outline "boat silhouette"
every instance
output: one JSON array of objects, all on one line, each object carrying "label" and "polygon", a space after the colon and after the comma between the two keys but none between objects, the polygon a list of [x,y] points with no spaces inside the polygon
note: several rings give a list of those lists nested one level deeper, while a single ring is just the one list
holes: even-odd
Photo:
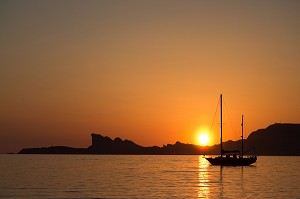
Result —
[{"label": "boat silhouette", "polygon": [[242,147],[241,154],[239,150],[231,151],[227,151],[223,149],[222,144],[222,93],[220,96],[220,119],[221,117],[220,124],[220,133],[221,137],[220,142],[220,156],[214,157],[205,157],[207,161],[209,161],[211,165],[230,166],[248,166],[256,162],[257,158],[256,156],[244,156],[243,147],[243,125],[244,127],[243,120],[243,114],[242,117]]}]

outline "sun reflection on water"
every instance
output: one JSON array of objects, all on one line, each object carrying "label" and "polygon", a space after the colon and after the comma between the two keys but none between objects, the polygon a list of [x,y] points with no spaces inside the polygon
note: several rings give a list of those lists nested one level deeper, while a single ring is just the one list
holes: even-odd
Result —
[{"label": "sun reflection on water", "polygon": [[198,198],[208,198],[210,194],[209,179],[209,173],[208,169],[209,165],[208,161],[207,161],[201,156],[199,156],[199,175],[198,180],[199,178],[198,191]]}]

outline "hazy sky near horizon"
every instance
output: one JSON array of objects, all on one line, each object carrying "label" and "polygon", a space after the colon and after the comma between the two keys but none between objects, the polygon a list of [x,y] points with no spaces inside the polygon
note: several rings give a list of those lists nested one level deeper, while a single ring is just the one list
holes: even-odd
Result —
[{"label": "hazy sky near horizon", "polygon": [[[173,0],[155,1],[126,0],[88,1],[0,1],[0,6],[0,137],[0,153],[17,152],[24,147],[37,147],[55,145],[64,145],[78,147],[88,147],[91,143],[90,133],[94,132],[114,138],[119,137],[132,140],[143,146],[160,145],[180,141],[186,143],[197,143],[195,137],[198,132],[209,130],[214,116],[220,93],[224,96],[225,110],[229,119],[224,116],[225,139],[239,139],[241,113],[245,115],[246,137],[253,131],[277,122],[300,123],[300,1],[295,0],[249,1],[177,1]],[[219,142],[217,126],[211,134],[211,144]]]}]

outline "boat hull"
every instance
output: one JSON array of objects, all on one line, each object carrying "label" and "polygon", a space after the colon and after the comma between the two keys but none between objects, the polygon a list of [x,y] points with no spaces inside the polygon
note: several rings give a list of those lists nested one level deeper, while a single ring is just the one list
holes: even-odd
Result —
[{"label": "boat hull", "polygon": [[257,158],[256,156],[251,156],[253,157],[237,158],[232,158],[220,157],[210,158],[206,158],[206,160],[210,162],[211,165],[228,166],[248,166],[256,162]]}]

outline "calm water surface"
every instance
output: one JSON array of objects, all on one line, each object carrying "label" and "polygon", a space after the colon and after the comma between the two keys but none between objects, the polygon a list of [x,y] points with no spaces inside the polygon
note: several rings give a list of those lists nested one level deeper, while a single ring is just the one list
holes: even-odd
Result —
[{"label": "calm water surface", "polygon": [[300,198],[300,157],[258,157],[258,161],[254,166],[242,167],[228,167],[212,166],[201,156],[143,156],[93,155],[0,155],[0,198],[119,198],[232,198]]}]

